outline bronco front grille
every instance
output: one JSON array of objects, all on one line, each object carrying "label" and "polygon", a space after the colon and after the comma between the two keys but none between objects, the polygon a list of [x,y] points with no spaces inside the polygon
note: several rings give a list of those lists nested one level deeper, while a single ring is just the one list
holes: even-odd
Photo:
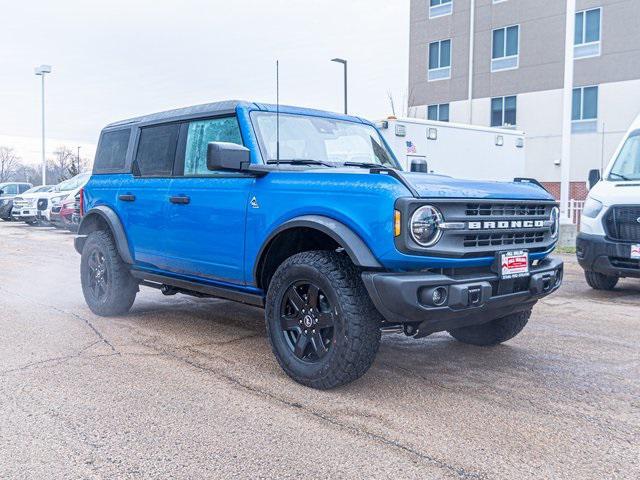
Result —
[{"label": "bronco front grille", "polygon": [[482,217],[504,217],[511,216],[520,217],[543,216],[547,213],[547,206],[538,204],[522,204],[500,203],[487,203],[483,204],[473,203],[466,204],[466,216],[471,217],[481,216]]},{"label": "bronco front grille", "polygon": [[544,242],[545,238],[545,234],[542,230],[537,232],[511,233],[500,234],[502,233],[466,235],[463,244],[465,248],[489,247],[500,246],[513,246],[534,245]]},{"label": "bronco front grille", "polygon": [[438,242],[430,248],[422,248],[413,241],[409,232],[396,238],[396,244],[400,251],[413,254],[420,254],[438,257],[467,258],[494,257],[499,251],[514,250],[527,250],[531,253],[545,252],[552,248],[557,239],[552,236],[552,212],[557,204],[552,200],[530,201],[502,200],[436,199],[407,199],[398,199],[396,206],[409,225],[413,213],[421,206],[427,204],[436,206],[442,215],[442,220],[446,225]]},{"label": "bronco front grille", "polygon": [[606,230],[609,237],[614,240],[621,241],[640,241],[640,206],[613,206],[606,215],[604,221]]}]

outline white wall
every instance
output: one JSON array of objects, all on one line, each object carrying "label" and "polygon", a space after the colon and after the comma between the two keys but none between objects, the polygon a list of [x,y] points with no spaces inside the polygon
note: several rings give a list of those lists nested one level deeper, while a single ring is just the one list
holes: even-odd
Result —
[{"label": "white wall", "polygon": [[[571,181],[585,181],[589,170],[606,165],[629,126],[640,112],[640,80],[606,83],[599,86],[598,133],[574,134],[572,140],[572,158]],[[554,163],[560,158],[561,143],[562,89],[517,94],[517,128],[524,131],[526,136],[526,175],[542,181],[553,182],[560,182],[560,166]],[[473,124],[486,126],[490,126],[490,98],[473,99]],[[450,118],[451,122],[468,123],[468,101],[459,101],[450,103]],[[426,118],[426,106],[414,107],[414,115],[420,118]]]}]

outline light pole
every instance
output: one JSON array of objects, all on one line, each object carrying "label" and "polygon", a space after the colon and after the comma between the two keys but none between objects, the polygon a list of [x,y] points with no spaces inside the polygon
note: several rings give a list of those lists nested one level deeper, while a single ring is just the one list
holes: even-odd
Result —
[{"label": "light pole", "polygon": [[347,60],[339,58],[335,58],[330,61],[343,64],[344,68],[344,111],[345,115],[348,114],[348,101],[347,74]]},{"label": "light pole", "polygon": [[45,76],[47,73],[51,73],[52,69],[51,65],[41,65],[35,68],[35,75],[41,76],[41,97],[42,103],[41,107],[42,123],[42,185],[46,185],[46,169],[45,146]]}]

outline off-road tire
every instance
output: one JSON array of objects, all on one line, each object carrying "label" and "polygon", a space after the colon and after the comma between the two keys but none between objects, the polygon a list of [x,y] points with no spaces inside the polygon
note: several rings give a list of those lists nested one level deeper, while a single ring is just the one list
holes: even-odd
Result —
[{"label": "off-road tire", "polygon": [[[291,256],[281,264],[275,273],[269,286],[266,301],[265,313],[267,330],[274,355],[282,368],[292,379],[303,385],[322,390],[329,389],[352,382],[360,377],[369,369],[375,358],[380,342],[382,317],[372,303],[361,279],[360,273],[345,254],[331,251],[308,251]],[[332,311],[338,311],[334,318],[334,335],[327,354],[313,363],[308,363],[295,356],[286,342],[280,322],[281,308],[284,296],[290,286],[297,281],[307,279],[318,284],[330,302]]]},{"label": "off-road tire", "polygon": [[619,277],[615,276],[610,276],[602,274],[597,272],[589,271],[585,271],[585,278],[589,286],[594,289],[599,290],[613,290],[619,281]]},{"label": "off-road tire", "polygon": [[[108,231],[100,230],[89,233],[84,245],[81,258],[81,280],[83,293],[87,304],[92,312],[98,315],[107,317],[121,315],[128,312],[133,304],[139,288],[138,283],[130,273],[129,269],[119,254],[112,236]],[[105,295],[101,298],[97,298],[92,291],[89,282],[89,259],[93,252],[99,252],[103,257],[108,283],[105,289]]]},{"label": "off-road tire", "polygon": [[528,322],[533,310],[529,309],[490,321],[492,322],[449,330],[448,333],[457,340],[464,343],[479,346],[493,346],[507,341],[513,338],[521,332]]}]

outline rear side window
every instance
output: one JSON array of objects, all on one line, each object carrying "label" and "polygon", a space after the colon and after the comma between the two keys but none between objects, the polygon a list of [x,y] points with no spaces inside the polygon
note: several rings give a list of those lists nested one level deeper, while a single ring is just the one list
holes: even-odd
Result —
[{"label": "rear side window", "polygon": [[8,184],[0,188],[1,191],[2,189],[3,195],[17,195],[18,193],[18,188],[16,184]]},{"label": "rear side window", "polygon": [[31,187],[27,184],[23,184],[19,185],[19,192],[20,194],[25,192],[29,190]]},{"label": "rear side window", "polygon": [[180,128],[180,124],[169,124],[143,128],[140,134],[140,138],[137,151],[136,161],[140,176],[171,176],[175,157],[177,144]]},{"label": "rear side window", "polygon": [[119,171],[125,171],[126,155],[128,147],[130,135],[130,128],[124,130],[110,131],[103,134],[100,140],[94,164],[94,173],[111,173]]},{"label": "rear side window", "polygon": [[184,176],[197,175],[210,175],[220,173],[207,170],[207,150],[209,142],[227,142],[242,145],[242,140],[238,124],[236,117],[219,118],[189,122],[188,126],[184,164]]}]

